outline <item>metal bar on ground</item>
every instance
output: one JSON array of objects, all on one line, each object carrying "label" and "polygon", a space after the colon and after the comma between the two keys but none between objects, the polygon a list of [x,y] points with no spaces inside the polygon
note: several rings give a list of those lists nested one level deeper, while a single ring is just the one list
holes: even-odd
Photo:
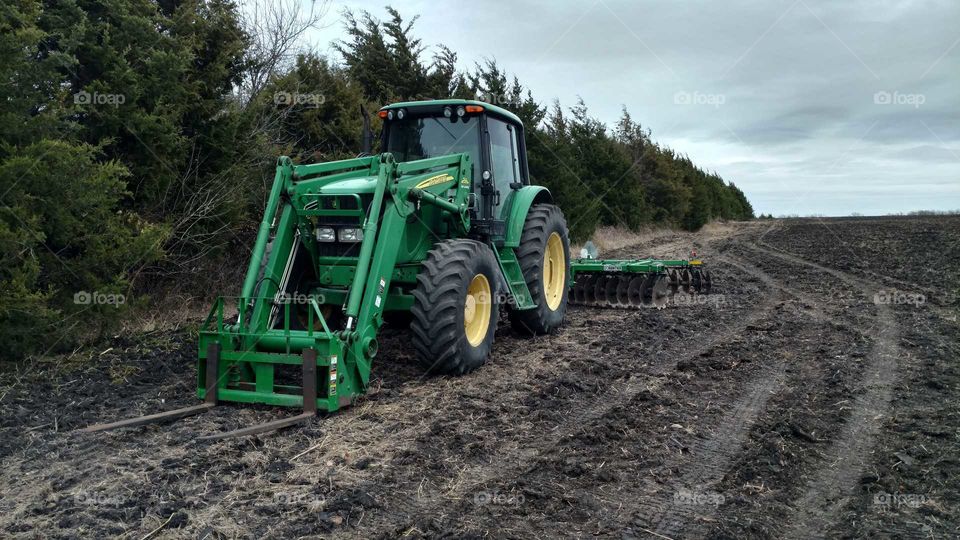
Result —
[{"label": "metal bar on ground", "polygon": [[125,427],[132,427],[154,423],[173,420],[193,415],[199,414],[213,408],[216,404],[207,403],[145,416],[136,417],[105,424],[99,424],[86,427],[80,430],[84,432],[94,432],[105,431]]},{"label": "metal bar on ground", "polygon": [[303,413],[296,416],[276,420],[242,429],[200,437],[196,440],[207,441],[213,441],[228,438],[252,435],[276,430],[310,420],[315,417],[315,413]]},{"label": "metal bar on ground", "polygon": [[79,430],[85,432],[98,432],[127,427],[132,427],[175,420],[182,418],[199,414],[211,409],[217,405],[217,389],[219,354],[220,347],[218,343],[210,343],[208,347],[208,352],[206,362],[206,394],[204,403],[196,405],[164,412],[121,420],[115,422],[88,426]]}]

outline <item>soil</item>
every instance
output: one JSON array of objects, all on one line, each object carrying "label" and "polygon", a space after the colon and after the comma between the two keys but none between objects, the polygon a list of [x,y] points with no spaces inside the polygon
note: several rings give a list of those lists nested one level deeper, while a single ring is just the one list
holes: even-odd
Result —
[{"label": "soil", "polygon": [[530,339],[513,335],[507,324],[499,327],[490,363],[464,377],[425,377],[417,366],[404,331],[386,329],[369,393],[352,407],[296,428],[240,439],[201,443],[197,437],[289,416],[294,410],[226,405],[172,424],[93,434],[74,431],[86,425],[195,404],[196,334],[166,331],[120,336],[98,349],[4,368],[0,383],[0,537],[49,538],[107,537],[142,538],[460,537],[777,538],[951,538],[960,536],[960,270],[960,217],[777,220],[710,226],[698,233],[662,233],[603,257],[683,257],[695,248],[714,273],[714,295],[674,298],[666,309],[619,310],[571,306],[565,326],[555,335]]}]

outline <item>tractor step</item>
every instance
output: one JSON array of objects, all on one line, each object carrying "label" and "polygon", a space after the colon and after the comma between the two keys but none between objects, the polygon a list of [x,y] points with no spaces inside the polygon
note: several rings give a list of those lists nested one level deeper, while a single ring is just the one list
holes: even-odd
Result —
[{"label": "tractor step", "polygon": [[503,274],[508,282],[508,290],[516,291],[516,297],[512,299],[514,308],[520,310],[532,309],[536,307],[531,296],[514,249],[509,247],[503,247],[493,250],[497,259]]}]

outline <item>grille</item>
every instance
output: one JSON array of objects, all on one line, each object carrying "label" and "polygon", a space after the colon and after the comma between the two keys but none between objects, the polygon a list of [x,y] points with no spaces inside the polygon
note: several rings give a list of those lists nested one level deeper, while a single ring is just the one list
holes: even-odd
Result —
[{"label": "grille", "polygon": [[[331,257],[358,257],[360,250],[360,243],[344,242],[335,241],[337,242],[317,242],[318,252],[318,256]],[[361,227],[360,218],[355,216],[319,216],[318,221],[318,227],[333,227],[335,230],[347,226],[352,227]]]},{"label": "grille", "polygon": [[328,257],[358,257],[360,250],[360,243],[322,242],[317,243],[319,256]]}]

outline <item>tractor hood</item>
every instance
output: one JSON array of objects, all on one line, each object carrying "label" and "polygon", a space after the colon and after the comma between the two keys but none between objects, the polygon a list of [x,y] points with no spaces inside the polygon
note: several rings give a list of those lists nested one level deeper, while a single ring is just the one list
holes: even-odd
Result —
[{"label": "tractor hood", "polygon": [[375,191],[377,179],[376,175],[371,176],[350,178],[329,183],[318,189],[319,194],[334,195],[365,194],[371,194]]},{"label": "tractor hood", "polygon": [[[329,195],[373,194],[376,189],[378,175],[366,176],[347,178],[326,183],[318,188],[314,188],[318,194]],[[413,180],[417,182],[424,181],[430,184],[420,185],[416,187],[423,187],[435,185],[441,181],[449,180],[453,178],[447,173],[434,170],[423,173],[404,176],[402,180]],[[469,179],[464,179],[465,185],[469,185]]]}]

